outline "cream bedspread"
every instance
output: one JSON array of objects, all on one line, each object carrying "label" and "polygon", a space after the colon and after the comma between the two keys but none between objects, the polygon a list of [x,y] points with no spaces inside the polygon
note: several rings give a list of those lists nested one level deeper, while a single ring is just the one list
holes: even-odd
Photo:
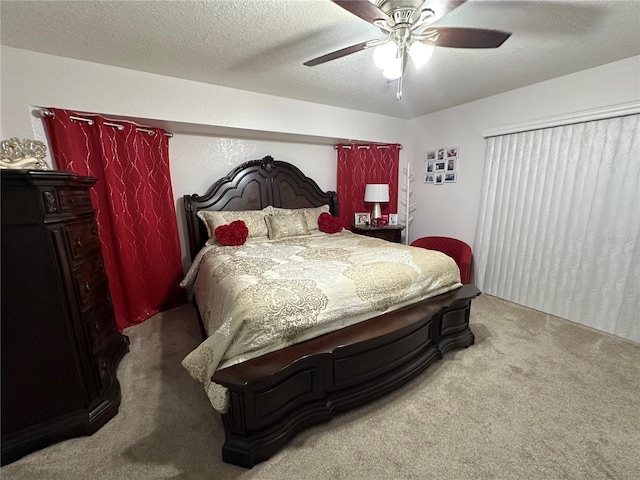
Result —
[{"label": "cream bedspread", "polygon": [[203,383],[208,396],[215,409],[224,413],[228,406],[227,389],[210,381],[213,373],[217,370],[347,326],[457,288],[461,286],[458,267],[451,258],[439,252],[397,244],[355,234],[345,231],[333,235],[317,232],[310,235],[274,240],[264,238],[248,239],[245,245],[236,247],[206,246],[200,251],[180,286],[193,289],[208,337],[181,362],[194,379]]}]

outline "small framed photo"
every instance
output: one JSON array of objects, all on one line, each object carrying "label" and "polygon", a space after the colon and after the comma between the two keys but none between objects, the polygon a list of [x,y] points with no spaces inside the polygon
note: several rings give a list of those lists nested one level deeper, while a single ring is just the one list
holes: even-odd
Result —
[{"label": "small framed photo", "polygon": [[432,151],[428,151],[426,155],[426,158],[427,162],[432,161],[436,159],[437,152],[434,150]]},{"label": "small framed photo", "polygon": [[455,172],[456,170],[456,166],[457,158],[448,158],[446,162],[446,170],[448,173],[451,172]]},{"label": "small framed photo", "polygon": [[437,151],[437,160],[444,160],[446,155],[446,148],[439,148]]},{"label": "small framed photo", "polygon": [[432,173],[427,173],[426,175],[425,173],[425,178],[424,183],[434,183],[434,174]]},{"label": "small framed photo", "polygon": [[444,161],[436,161],[435,166],[435,170],[438,171],[444,171],[445,169],[446,162]]},{"label": "small framed photo", "polygon": [[447,158],[456,158],[458,157],[459,149],[458,147],[448,147],[446,153]]},{"label": "small framed photo", "polygon": [[445,174],[443,173],[437,173],[436,175],[435,173],[434,184],[439,185],[443,184],[444,182],[444,178]]},{"label": "small framed photo", "polygon": [[366,212],[358,212],[360,213],[355,213],[354,217],[354,224],[357,226],[366,226],[370,224],[370,213]]},{"label": "small framed photo", "polygon": [[433,161],[428,161],[426,165],[426,173],[430,173],[434,172],[435,168],[435,162]]},{"label": "small framed photo", "polygon": [[398,225],[398,214],[389,214],[389,225]]},{"label": "small framed photo", "polygon": [[457,174],[455,173],[445,173],[444,176],[444,182],[447,183],[454,183],[456,182]]}]

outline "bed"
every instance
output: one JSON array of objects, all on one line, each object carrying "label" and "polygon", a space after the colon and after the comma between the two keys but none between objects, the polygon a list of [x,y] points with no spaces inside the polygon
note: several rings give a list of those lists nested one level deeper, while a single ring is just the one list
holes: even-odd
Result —
[{"label": "bed", "polygon": [[[359,310],[366,301],[354,300],[340,306],[349,318],[321,327],[319,336],[298,329],[288,335],[284,344],[230,357],[226,361],[216,358],[207,370],[193,358],[210,360],[212,350],[206,342],[229,336],[227,328],[211,321],[211,310],[221,309],[227,298],[233,298],[231,309],[241,304],[240,294],[230,293],[204,301],[204,294],[194,295],[203,334],[203,343],[182,362],[190,373],[204,383],[213,406],[221,413],[226,436],[221,457],[226,462],[249,468],[273,455],[303,428],[332,419],[335,414],[356,407],[393,391],[419,374],[449,350],[467,347],[475,342],[469,323],[471,301],[481,293],[474,285],[461,285],[458,277],[452,281],[446,262],[453,261],[442,254],[344,232],[331,235],[319,232],[305,232],[305,236],[271,241],[263,238],[249,239],[243,247],[221,247],[209,242],[210,233],[200,217],[204,212],[263,211],[272,216],[279,209],[327,209],[332,215],[338,213],[336,192],[324,192],[295,166],[268,156],[262,159],[246,162],[216,182],[202,195],[184,196],[190,252],[194,263],[185,280],[187,287],[201,274],[194,267],[206,261],[215,262],[220,255],[216,276],[236,274],[261,295],[268,296],[276,288],[266,282],[260,286],[260,278],[238,270],[244,261],[242,255],[257,254],[261,259],[250,264],[263,263],[300,272],[307,264],[297,261],[294,266],[286,265],[289,259],[314,258],[315,252],[327,249],[327,242],[335,242],[334,256],[352,259],[366,252],[402,259],[415,270],[423,268],[420,263],[431,262],[441,266],[443,280],[433,274],[431,281],[415,277],[402,289],[408,294],[391,307],[388,301],[375,312]],[[422,281],[434,283],[430,293],[421,293]],[[282,248],[285,253],[274,259],[268,256]],[[344,299],[340,292],[319,292]],[[354,242],[363,247],[359,251],[349,250]],[[229,340],[230,350],[243,341]],[[200,283],[212,282],[209,275],[200,279]],[[249,338],[261,345],[254,331]],[[368,299],[370,304],[376,307],[376,301]],[[296,315],[309,311],[301,308]]]}]

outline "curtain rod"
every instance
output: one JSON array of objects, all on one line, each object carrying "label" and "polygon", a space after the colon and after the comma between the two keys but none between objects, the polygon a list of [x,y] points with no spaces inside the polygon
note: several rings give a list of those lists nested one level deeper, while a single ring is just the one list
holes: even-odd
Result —
[{"label": "curtain rod", "polygon": [[[69,118],[76,121],[80,121],[88,123],[89,125],[93,125],[95,123],[92,119],[75,116],[69,116]],[[55,114],[49,110],[41,107],[40,112],[43,116],[55,118]],[[123,125],[116,123],[105,121],[104,125],[110,126],[116,128],[120,131],[124,129]],[[141,132],[147,133],[152,135],[156,132],[150,129],[136,126],[136,131]],[[169,132],[165,132],[165,136],[169,137],[169,138],[173,137],[173,134]]]},{"label": "curtain rod", "polygon": [[[342,148],[346,149],[350,149],[353,147],[350,145],[336,145],[335,144],[334,149]],[[355,146],[359,149],[370,149],[372,145],[357,145]],[[376,148],[381,149],[386,149],[390,148],[390,145],[375,145]],[[400,144],[398,144],[398,148],[401,149],[404,147]]]}]

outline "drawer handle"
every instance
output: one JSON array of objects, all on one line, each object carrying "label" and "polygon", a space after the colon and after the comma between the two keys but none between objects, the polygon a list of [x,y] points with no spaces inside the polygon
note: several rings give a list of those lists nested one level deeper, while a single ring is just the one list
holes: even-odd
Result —
[{"label": "drawer handle", "polygon": [[112,299],[111,300],[111,295],[109,294],[107,294],[106,297],[108,303],[111,303]]},{"label": "drawer handle", "polygon": [[82,247],[83,246],[82,242],[80,238],[77,238],[76,241],[76,243],[78,247]]},{"label": "drawer handle", "polygon": [[90,282],[85,282],[85,289],[86,291],[90,291],[91,287],[89,283]]},{"label": "drawer handle", "polygon": [[95,330],[99,330],[100,328],[99,323],[96,319],[95,324]]},{"label": "drawer handle", "polygon": [[94,226],[91,231],[92,231],[93,236],[94,235],[97,235],[98,234],[98,230],[97,227]]},{"label": "drawer handle", "polygon": [[74,204],[75,203],[75,199],[72,197],[71,196],[70,200],[69,200],[71,204]]}]

